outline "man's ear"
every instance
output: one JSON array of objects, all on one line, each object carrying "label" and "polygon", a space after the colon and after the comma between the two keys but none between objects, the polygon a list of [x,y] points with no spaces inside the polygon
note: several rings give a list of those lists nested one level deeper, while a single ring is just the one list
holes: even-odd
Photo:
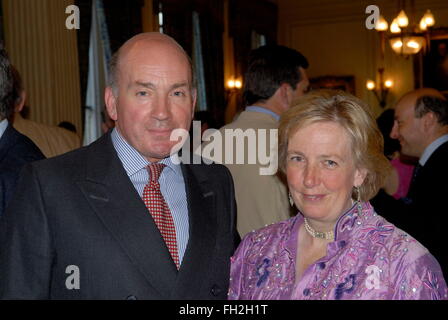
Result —
[{"label": "man's ear", "polygon": [[278,89],[279,94],[284,110],[290,109],[289,108],[292,102],[292,90],[291,86],[287,83],[282,83]]},{"label": "man's ear", "polygon": [[427,132],[431,130],[438,121],[437,117],[436,116],[433,112],[427,112],[422,118],[424,131]]},{"label": "man's ear", "polygon": [[20,101],[15,107],[14,112],[21,112],[25,104],[26,98],[26,93],[23,89],[20,95]]},{"label": "man's ear", "polygon": [[111,119],[115,121],[117,120],[117,99],[115,96],[112,88],[108,86],[105,90],[105,99],[106,109],[110,118]]}]

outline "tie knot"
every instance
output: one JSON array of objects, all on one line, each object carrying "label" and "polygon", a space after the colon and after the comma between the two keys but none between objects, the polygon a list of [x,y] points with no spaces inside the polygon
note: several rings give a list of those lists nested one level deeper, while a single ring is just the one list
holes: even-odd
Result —
[{"label": "tie knot", "polygon": [[148,166],[150,176],[149,179],[150,182],[158,182],[160,175],[166,165],[162,163],[153,163]]}]

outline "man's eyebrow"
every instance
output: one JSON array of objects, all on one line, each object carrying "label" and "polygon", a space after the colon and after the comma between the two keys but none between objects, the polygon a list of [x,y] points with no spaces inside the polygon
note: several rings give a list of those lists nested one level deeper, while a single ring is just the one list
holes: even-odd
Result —
[{"label": "man's eyebrow", "polygon": [[134,86],[140,86],[150,89],[155,89],[156,87],[153,83],[149,82],[145,82],[137,81],[134,84]]},{"label": "man's eyebrow", "polygon": [[188,85],[188,82],[179,82],[181,83],[176,83],[171,86],[171,90],[176,89],[182,87],[188,87],[189,83]]},{"label": "man's eyebrow", "polygon": [[[146,88],[155,90],[156,89],[156,85],[151,82],[145,82],[137,81],[133,84],[136,86],[141,86]],[[189,85],[188,82],[181,82],[171,85],[170,90],[176,89],[182,87],[186,87]]]},{"label": "man's eyebrow", "polygon": [[302,155],[302,152],[294,150],[290,149],[292,150],[287,150],[287,154],[298,154]]}]

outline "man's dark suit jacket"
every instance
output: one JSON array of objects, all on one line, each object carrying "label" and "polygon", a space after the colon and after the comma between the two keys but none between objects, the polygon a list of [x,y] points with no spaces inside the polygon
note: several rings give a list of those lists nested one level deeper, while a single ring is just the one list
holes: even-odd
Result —
[{"label": "man's dark suit jacket", "polygon": [[[229,279],[230,258],[234,251],[238,237],[235,224],[236,211],[233,184],[230,173],[223,165],[182,165],[189,212],[189,240],[179,272],[151,216],[127,175],[113,146],[109,133],[93,144],[58,157],[26,166],[19,182],[18,191],[0,224],[0,298],[39,299],[226,299]],[[79,289],[73,289],[75,269],[79,270]]]},{"label": "man's dark suit jacket", "polygon": [[25,164],[33,161],[40,160],[45,158],[37,146],[27,137],[17,131],[9,124],[0,139],[0,217],[1,217],[7,204],[10,200],[14,192],[20,171]]},{"label": "man's dark suit jacket", "polygon": [[448,279],[448,242],[447,238],[448,232],[448,141],[436,149],[419,172],[415,180],[410,187],[407,201],[397,200],[381,191],[371,202],[377,212],[399,228],[407,232],[425,246],[437,259],[444,273],[444,277]]}]

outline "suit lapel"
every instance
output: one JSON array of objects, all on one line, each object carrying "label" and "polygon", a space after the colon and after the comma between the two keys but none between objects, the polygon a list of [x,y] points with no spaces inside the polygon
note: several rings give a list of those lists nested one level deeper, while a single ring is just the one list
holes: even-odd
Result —
[{"label": "suit lapel", "polygon": [[175,284],[177,274],[177,270],[161,235],[146,207],[128,177],[118,157],[111,141],[110,134],[108,134],[90,146],[89,164],[87,164],[86,179],[78,183],[86,198],[99,218],[114,237],[133,263],[145,277],[153,288],[157,290],[164,299],[168,298]]},{"label": "suit lapel", "polygon": [[192,294],[191,288],[201,288],[202,282],[204,281],[206,272],[210,269],[208,262],[213,260],[213,251],[216,241],[216,202],[215,195],[209,185],[208,178],[195,174],[192,165],[182,165],[182,171],[184,176],[188,206],[190,228],[188,245],[178,275],[175,289],[172,298],[177,299],[188,297]]},{"label": "suit lapel", "polygon": [[16,144],[18,137],[18,136],[15,132],[15,131],[9,123],[8,125],[2,136],[0,138],[0,163],[1,163],[3,159],[7,154],[10,148]]},{"label": "suit lapel", "polygon": [[[439,169],[446,165],[446,160],[448,156],[448,142],[445,142],[437,148],[431,155],[427,160],[424,166],[422,166],[419,164],[415,167],[409,189],[406,197],[409,204],[410,203],[415,202],[416,199],[424,199],[425,197],[421,195],[428,193],[427,186],[431,185],[435,188],[440,188],[435,186],[434,181],[434,177],[440,175]],[[416,174],[416,170],[418,170],[418,174]],[[417,169],[418,165],[421,168]]]}]

